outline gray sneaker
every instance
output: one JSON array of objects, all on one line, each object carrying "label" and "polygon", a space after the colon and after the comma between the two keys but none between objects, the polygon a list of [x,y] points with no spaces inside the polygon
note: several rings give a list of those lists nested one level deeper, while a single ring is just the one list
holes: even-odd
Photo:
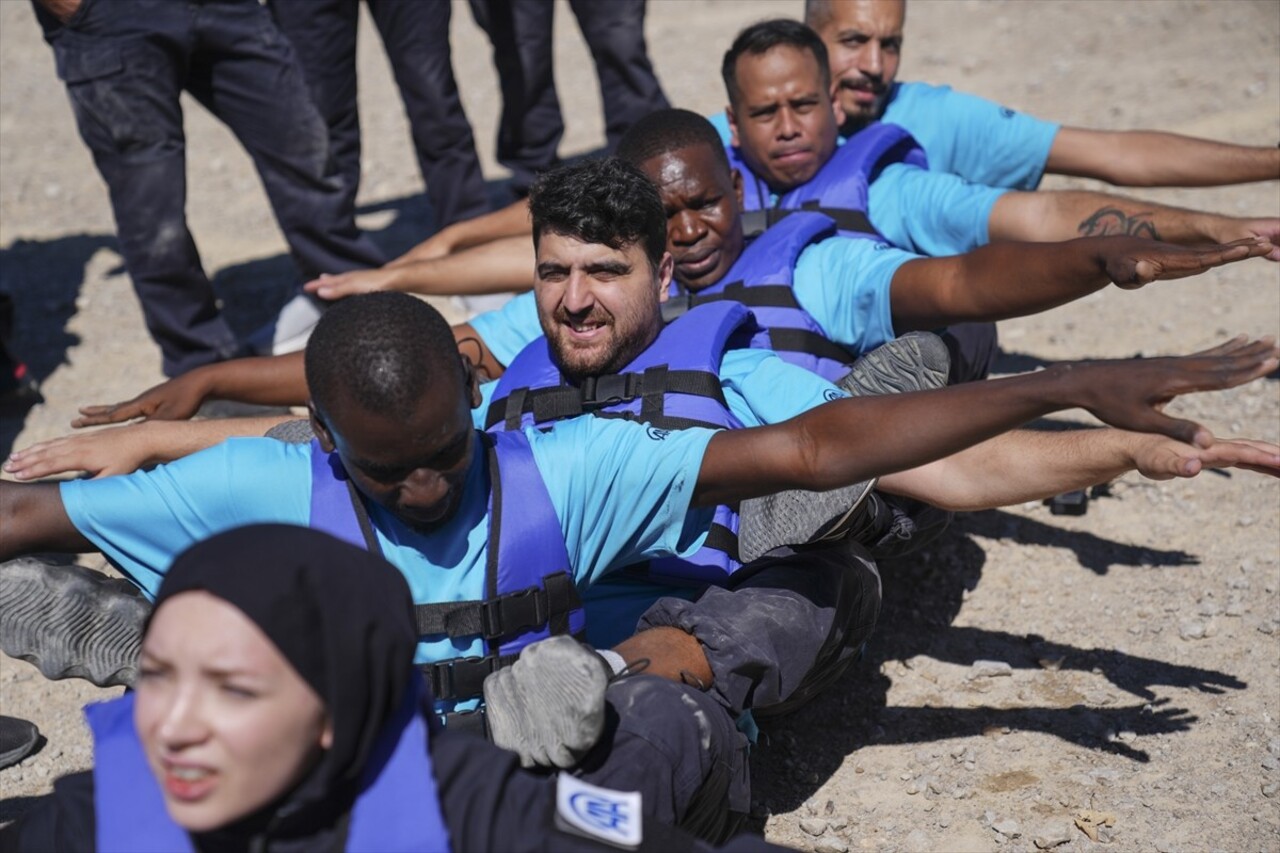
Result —
[{"label": "gray sneaker", "polygon": [[35,749],[41,738],[36,726],[31,722],[10,716],[0,715],[0,771],[21,761]]},{"label": "gray sneaker", "polygon": [[310,420],[305,418],[282,422],[272,427],[265,433],[266,437],[273,438],[288,443],[301,444],[310,443],[315,437]]},{"label": "gray sneaker", "polygon": [[0,648],[9,655],[32,663],[50,680],[79,677],[101,687],[132,684],[136,678],[141,636],[151,605],[132,584],[77,565],[61,565],[26,556],[0,564]]},{"label": "gray sneaker", "polygon": [[[824,492],[790,490],[742,502],[739,514],[739,559],[745,564],[780,546],[809,544],[839,538],[849,532],[852,521],[874,486],[875,479]],[[855,397],[933,389],[945,386],[950,366],[949,352],[939,337],[930,333],[912,332],[885,344],[859,358],[838,385]]]}]

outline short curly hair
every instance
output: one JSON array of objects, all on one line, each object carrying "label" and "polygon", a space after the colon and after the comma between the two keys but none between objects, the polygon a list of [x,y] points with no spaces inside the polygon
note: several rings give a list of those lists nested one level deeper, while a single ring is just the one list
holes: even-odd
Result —
[{"label": "short curly hair", "polygon": [[638,167],[646,160],[685,148],[701,145],[710,149],[725,168],[729,170],[730,166],[721,138],[714,127],[705,117],[686,109],[670,108],[653,112],[636,122],[619,141],[617,156]]},{"label": "short curly hair", "polygon": [[307,344],[304,357],[306,379],[313,403],[322,415],[332,414],[335,406],[353,402],[369,410],[400,418],[410,418],[428,388],[442,375],[460,376],[459,356],[452,330],[439,312],[424,301],[404,293],[380,292],[350,297],[334,304],[322,315]]},{"label": "short curly hair", "polygon": [[615,156],[557,168],[539,176],[530,189],[529,202],[535,248],[544,231],[576,238],[585,242],[607,245],[614,250],[637,244],[641,245],[652,267],[657,268],[666,249],[666,215],[657,187],[634,165]]}]

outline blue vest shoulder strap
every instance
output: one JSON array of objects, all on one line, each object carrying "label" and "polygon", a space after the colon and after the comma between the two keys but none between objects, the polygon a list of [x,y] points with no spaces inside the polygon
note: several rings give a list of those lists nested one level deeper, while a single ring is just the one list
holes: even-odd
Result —
[{"label": "blue vest shoulder strap", "polygon": [[618,373],[589,377],[578,385],[568,383],[552,360],[547,340],[541,336],[518,354],[499,381],[486,416],[486,428],[493,431],[544,425],[585,414],[637,420],[662,429],[721,428],[733,425],[720,383],[719,370],[724,351],[732,346],[745,346],[757,329],[748,311],[740,305],[724,303],[704,308],[677,323],[667,324],[654,342]]},{"label": "blue vest shoulder strap", "polygon": [[[561,527],[525,436],[516,433],[500,442],[479,435],[490,475],[489,534],[484,599],[450,602],[414,601],[418,635],[443,635],[453,638],[484,637],[488,652],[484,657],[458,658],[422,666],[434,696],[443,702],[480,698],[484,678],[491,672],[514,661],[522,647],[552,634],[582,635],[586,626],[581,601],[572,576]],[[312,443],[311,526],[372,550],[379,547],[362,498],[352,486],[337,454],[325,454],[316,442]],[[519,511],[507,512],[503,495],[517,496]]]},{"label": "blue vest shoulder strap", "polygon": [[[419,710],[422,700],[420,679],[415,678],[403,702],[380,735],[364,773],[359,794],[353,808],[344,849],[348,851],[449,851],[449,840],[430,763],[427,724]],[[169,817],[159,784],[148,766],[132,720],[136,694],[127,694],[117,699],[89,706],[85,711],[94,739],[95,759],[94,766],[96,849],[100,851],[189,851],[194,849],[187,832]]]}]

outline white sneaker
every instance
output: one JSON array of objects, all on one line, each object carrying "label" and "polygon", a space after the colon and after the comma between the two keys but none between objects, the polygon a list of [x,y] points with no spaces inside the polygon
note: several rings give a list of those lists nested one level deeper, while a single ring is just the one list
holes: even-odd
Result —
[{"label": "white sneaker", "polygon": [[326,308],[326,303],[305,293],[300,293],[285,304],[276,318],[249,335],[245,342],[246,349],[254,355],[281,355],[302,350],[305,346],[313,329]]}]

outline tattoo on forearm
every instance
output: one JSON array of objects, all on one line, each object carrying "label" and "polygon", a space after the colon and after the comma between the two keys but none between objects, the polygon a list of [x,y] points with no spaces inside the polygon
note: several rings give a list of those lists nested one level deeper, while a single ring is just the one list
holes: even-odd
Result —
[{"label": "tattoo on forearm", "polygon": [[483,363],[484,348],[482,343],[478,337],[470,336],[457,340],[457,346],[461,354],[470,360],[481,383],[492,380],[487,367]]},{"label": "tattoo on forearm", "polygon": [[1152,211],[1145,211],[1129,215],[1119,208],[1105,207],[1096,211],[1078,225],[1078,233],[1086,237],[1095,236],[1127,235],[1159,240],[1161,239],[1151,219]]}]

